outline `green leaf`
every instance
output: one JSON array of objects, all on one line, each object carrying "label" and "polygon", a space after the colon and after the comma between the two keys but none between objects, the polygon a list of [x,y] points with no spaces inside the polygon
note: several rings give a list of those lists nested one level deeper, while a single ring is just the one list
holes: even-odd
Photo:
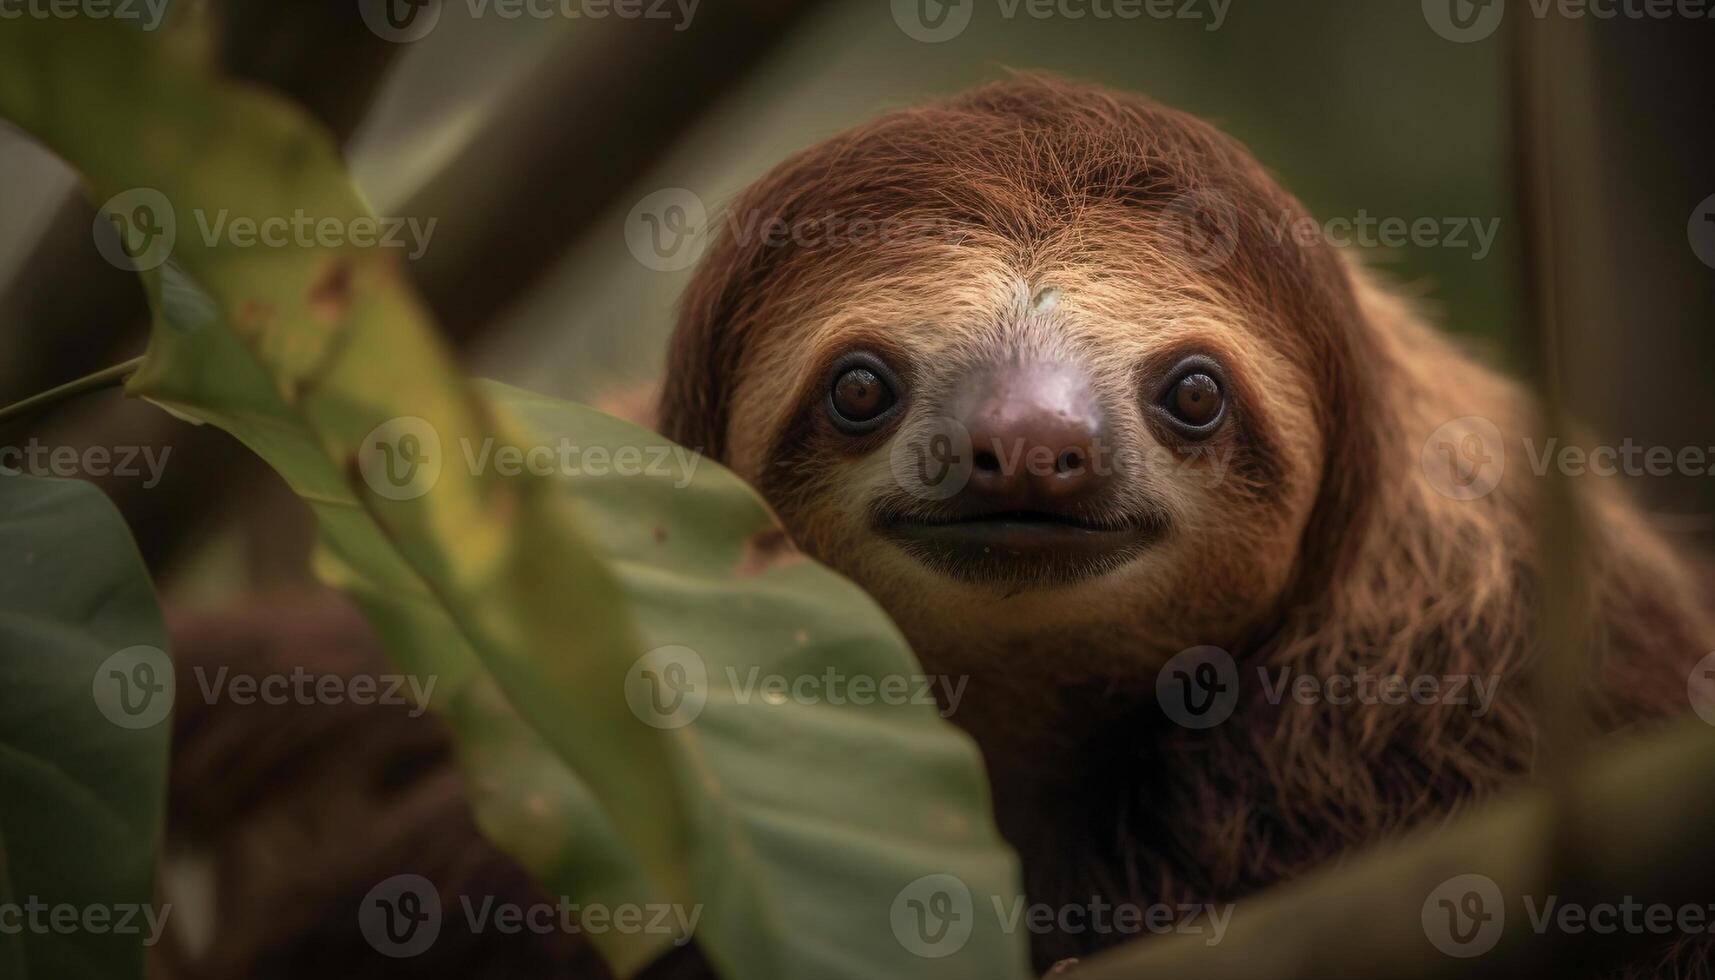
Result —
[{"label": "green leaf", "polygon": [[152,906],[153,861],[161,826],[173,688],[166,633],[147,574],[120,516],[98,488],[84,482],[40,479],[0,470],[0,788],[0,976],[19,980],[142,977],[145,940],[157,938],[170,910]]},{"label": "green leaf", "polygon": [[[356,247],[244,247],[200,233],[217,216],[330,219],[348,226],[367,215],[327,139],[292,109],[255,92],[224,86],[146,42],[87,23],[26,24],[0,41],[0,108],[82,168],[98,200],[141,186],[157,191],[179,218],[172,263],[144,278],[158,316],[146,362],[129,388],[172,411],[228,429],[278,470],[321,517],[323,574],[358,597],[408,671],[438,673],[437,708],[453,720],[487,831],[562,895],[609,906],[668,901],[700,916],[697,940],[726,977],[1024,977],[1024,937],[1004,934],[989,899],[1018,894],[1016,863],[995,832],[976,748],[927,704],[767,698],[749,686],[767,675],[877,684],[922,673],[896,629],[858,588],[792,552],[755,493],[717,465],[673,452],[660,438],[584,408],[466,383],[407,288],[394,254]],[[629,475],[582,464],[575,475],[507,474],[496,452],[557,447],[560,440],[671,462]],[[592,934],[623,973],[663,938]],[[933,914],[928,937],[911,931]]]}]

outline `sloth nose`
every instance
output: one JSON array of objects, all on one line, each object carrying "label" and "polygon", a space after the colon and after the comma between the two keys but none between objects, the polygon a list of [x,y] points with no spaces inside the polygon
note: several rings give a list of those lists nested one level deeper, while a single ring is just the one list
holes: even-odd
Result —
[{"label": "sloth nose", "polygon": [[968,430],[974,456],[969,480],[960,495],[967,503],[988,510],[1053,510],[1066,507],[1091,495],[1106,483],[1108,469],[1100,455],[1106,422],[1086,374],[1074,366],[1055,363],[1002,364],[972,372],[951,403],[951,414]]}]

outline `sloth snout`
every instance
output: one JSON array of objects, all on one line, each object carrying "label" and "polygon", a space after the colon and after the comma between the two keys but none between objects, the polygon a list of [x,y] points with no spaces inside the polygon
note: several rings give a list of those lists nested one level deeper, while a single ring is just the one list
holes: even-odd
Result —
[{"label": "sloth snout", "polygon": [[973,371],[959,387],[950,412],[969,432],[974,457],[971,475],[962,493],[968,502],[996,510],[1052,510],[1077,503],[1101,490],[1111,474],[1102,461],[1106,419],[1086,374],[1074,365],[1051,363],[1000,364]]}]

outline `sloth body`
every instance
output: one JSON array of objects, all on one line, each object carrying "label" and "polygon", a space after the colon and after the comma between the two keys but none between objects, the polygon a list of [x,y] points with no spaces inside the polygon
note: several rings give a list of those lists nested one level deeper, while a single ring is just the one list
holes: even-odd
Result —
[{"label": "sloth body", "polygon": [[[666,435],[723,461],[760,490],[802,549],[863,585],[894,618],[929,671],[969,678],[956,721],[983,747],[1002,831],[1020,852],[1032,902],[1227,902],[1527,776],[1539,749],[1528,675],[1541,616],[1532,507],[1542,481],[1523,463],[1533,408],[1520,389],[1440,339],[1412,309],[1322,242],[1282,241],[1271,229],[1297,226],[1306,213],[1242,148],[1207,125],[1134,96],[1026,76],[877,120],[790,158],[740,197],[684,299],[659,415]],[[1686,708],[1686,673],[1715,639],[1690,572],[1623,499],[1602,486],[1584,493],[1597,726],[1613,731]],[[1230,719],[1200,730],[1173,723],[1156,692],[1162,669],[1181,651],[1213,646],[1232,659],[1240,691]],[[1274,695],[1260,678],[1461,677],[1489,687],[1485,703],[1339,703]],[[1491,422],[1512,465],[1491,476],[1465,439],[1432,440],[1447,423],[1476,416]],[[853,229],[853,240],[804,244],[741,234],[754,218]],[[1085,952],[1101,937],[1039,936],[1039,961]],[[951,484],[928,478],[940,435],[957,464]]]}]

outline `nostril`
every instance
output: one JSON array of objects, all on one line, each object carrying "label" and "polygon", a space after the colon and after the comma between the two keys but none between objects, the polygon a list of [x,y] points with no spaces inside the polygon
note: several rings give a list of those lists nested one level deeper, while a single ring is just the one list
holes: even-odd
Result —
[{"label": "nostril", "polygon": [[1074,473],[1081,470],[1084,461],[1082,452],[1075,449],[1064,452],[1058,459],[1056,463],[1056,472],[1063,475]]},{"label": "nostril", "polygon": [[974,457],[974,465],[977,470],[989,473],[999,472],[1000,468],[999,458],[993,453],[988,451],[977,451]]}]

